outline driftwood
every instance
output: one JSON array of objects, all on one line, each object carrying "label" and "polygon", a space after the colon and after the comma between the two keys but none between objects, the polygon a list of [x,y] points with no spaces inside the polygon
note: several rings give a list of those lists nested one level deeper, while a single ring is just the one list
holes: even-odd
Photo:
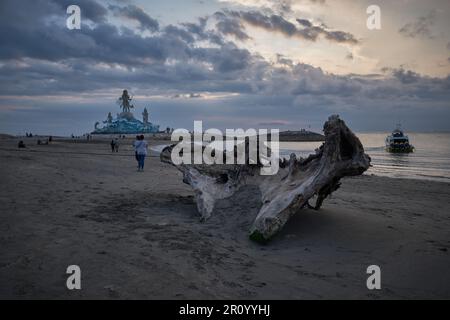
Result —
[{"label": "driftwood", "polygon": [[[257,185],[261,192],[261,208],[250,230],[250,239],[260,242],[265,242],[272,238],[284,225],[290,217],[305,207],[318,210],[327,196],[339,188],[341,177],[360,175],[370,167],[370,157],[364,153],[363,146],[359,140],[338,116],[331,116],[324,126],[325,141],[315,153],[304,159],[292,154],[289,160],[280,160],[280,169],[276,175],[268,176],[259,175],[261,166],[259,158],[257,164],[231,165],[223,164],[205,165],[189,165],[183,164],[175,166],[183,173],[183,181],[192,186],[195,192],[197,206],[203,220],[210,218],[217,200],[228,198],[237,192],[243,185]],[[172,164],[171,153],[175,145],[164,148],[161,154],[161,161]],[[317,197],[314,206],[308,202],[315,196]]]}]

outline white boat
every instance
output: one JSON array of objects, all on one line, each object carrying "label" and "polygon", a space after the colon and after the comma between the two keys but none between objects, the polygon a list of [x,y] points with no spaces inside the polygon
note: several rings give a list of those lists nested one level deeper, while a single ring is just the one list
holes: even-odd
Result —
[{"label": "white boat", "polygon": [[399,124],[396,129],[393,131],[391,135],[387,136],[385,141],[386,143],[386,151],[396,153],[409,153],[414,152],[414,147],[410,144],[408,136],[404,134],[404,133],[401,129]]}]

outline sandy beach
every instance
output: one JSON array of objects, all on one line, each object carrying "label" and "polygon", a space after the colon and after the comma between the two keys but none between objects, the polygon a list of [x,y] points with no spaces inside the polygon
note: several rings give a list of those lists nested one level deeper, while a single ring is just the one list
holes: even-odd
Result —
[{"label": "sandy beach", "polygon": [[[162,163],[155,152],[147,159],[145,172],[137,172],[130,139],[122,140],[119,153],[111,154],[107,139],[88,142],[57,139],[49,145],[36,145],[36,138],[25,138],[27,149],[19,150],[17,146],[18,139],[4,136],[0,141],[0,251],[0,299],[25,298],[168,299],[341,299],[383,299],[450,298],[450,183],[421,180],[396,179],[367,175],[342,179],[342,187],[326,200],[321,211],[303,210],[292,218],[272,242],[264,246],[248,240],[248,229],[258,210],[259,203],[250,203],[246,194],[256,191],[249,189],[233,198],[232,205],[219,204],[210,220],[200,223],[191,187],[182,183],[181,174],[172,166]],[[66,287],[66,267],[73,264],[79,265],[82,271],[82,290],[69,291]],[[380,266],[382,289],[370,291],[366,286],[366,267],[374,264]],[[159,145],[162,141],[150,141],[150,145]]]}]

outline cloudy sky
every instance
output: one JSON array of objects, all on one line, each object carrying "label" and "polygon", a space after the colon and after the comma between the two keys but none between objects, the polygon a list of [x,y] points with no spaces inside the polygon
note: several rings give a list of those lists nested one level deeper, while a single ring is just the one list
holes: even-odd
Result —
[{"label": "cloudy sky", "polygon": [[[150,112],[150,120],[164,127],[192,128],[194,120],[203,120],[206,127],[227,128],[277,128],[281,130],[305,128],[320,130],[328,115],[338,113],[357,131],[388,131],[399,121],[410,131],[450,131],[450,1],[446,0],[277,0],[147,0],[0,0],[0,132],[17,133],[80,134],[92,131],[94,122],[104,120],[108,112],[120,112],[116,101],[122,90],[127,89],[133,94],[137,118],[146,106]],[[66,26],[66,7],[76,3],[81,9],[81,30],[69,30]],[[377,4],[381,10],[381,30],[369,30],[366,25],[368,6]]]}]

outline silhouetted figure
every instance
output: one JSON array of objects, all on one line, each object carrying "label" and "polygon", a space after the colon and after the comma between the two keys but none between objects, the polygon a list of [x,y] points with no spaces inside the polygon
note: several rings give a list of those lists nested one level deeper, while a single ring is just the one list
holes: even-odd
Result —
[{"label": "silhouetted figure", "polygon": [[111,152],[114,152],[115,150],[115,141],[116,140],[112,139],[110,144],[111,148]]},{"label": "silhouetted figure", "polygon": [[148,145],[146,141],[144,139],[144,135],[140,135],[137,141],[136,140],[134,144],[136,155],[137,153],[138,167],[138,171],[142,171],[144,170],[144,166],[145,158],[147,154],[147,149]]},{"label": "silhouetted figure", "polygon": [[26,148],[26,147],[23,141],[21,141],[23,140],[19,141],[18,146],[18,148]]},{"label": "silhouetted figure", "polygon": [[[136,139],[133,143],[133,147],[135,147],[137,142],[139,141],[139,135],[136,135]],[[135,151],[135,158],[137,162],[138,160],[138,155],[136,149]]]}]

